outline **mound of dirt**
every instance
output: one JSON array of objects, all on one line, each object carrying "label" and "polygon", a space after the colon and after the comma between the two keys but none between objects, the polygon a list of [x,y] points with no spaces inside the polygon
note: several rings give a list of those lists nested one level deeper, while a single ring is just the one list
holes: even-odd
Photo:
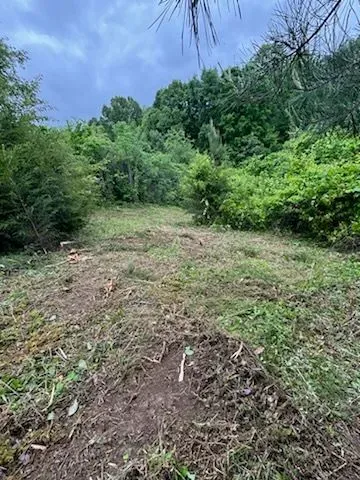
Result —
[{"label": "mound of dirt", "polygon": [[[192,478],[192,471],[200,479],[235,478],[321,479],[326,474],[332,478],[351,479],[358,478],[359,469],[358,454],[352,450],[345,451],[324,431],[325,427],[307,422],[291,404],[287,396],[271,379],[260,366],[256,356],[237,340],[215,331],[195,336],[185,332],[180,342],[166,347],[155,357],[144,357],[135,374],[123,382],[112,382],[110,372],[106,389],[97,389],[98,393],[79,411],[77,419],[65,419],[60,439],[53,438],[45,452],[33,452],[31,462],[21,469],[26,479],[62,479],[73,480],[136,478]],[[184,381],[179,382],[179,372],[185,350]],[[349,444],[354,445],[354,438],[350,438]],[[329,440],[325,449],[324,438]]]}]

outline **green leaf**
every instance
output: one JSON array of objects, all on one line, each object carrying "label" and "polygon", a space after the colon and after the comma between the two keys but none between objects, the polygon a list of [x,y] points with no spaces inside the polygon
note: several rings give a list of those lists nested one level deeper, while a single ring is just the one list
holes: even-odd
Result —
[{"label": "green leaf", "polygon": [[78,368],[83,371],[86,370],[87,370],[87,364],[85,360],[81,359],[78,364]]},{"label": "green leaf", "polygon": [[49,421],[53,421],[55,417],[55,416],[54,412],[49,412],[49,414],[47,416],[47,420]]},{"label": "green leaf", "polygon": [[58,382],[56,385],[55,391],[55,395],[59,395],[63,392],[64,388],[64,383],[62,382]]},{"label": "green leaf", "polygon": [[194,354],[194,350],[189,346],[186,346],[185,349],[184,353],[186,354],[184,355],[191,356]]},{"label": "green leaf", "polygon": [[71,381],[77,381],[79,377],[79,375],[74,371],[70,371],[66,377],[66,380]]}]

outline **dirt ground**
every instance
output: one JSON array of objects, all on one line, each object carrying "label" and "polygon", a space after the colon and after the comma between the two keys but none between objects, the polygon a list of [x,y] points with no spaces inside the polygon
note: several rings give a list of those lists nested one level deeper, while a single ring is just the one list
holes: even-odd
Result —
[{"label": "dirt ground", "polygon": [[[125,235],[71,252],[61,251],[39,269],[40,274],[26,275],[21,269],[8,270],[1,294],[4,303],[14,289],[27,291],[26,301],[15,300],[8,315],[17,326],[14,340],[8,340],[0,355],[1,368],[17,372],[34,361],[38,370],[27,370],[28,375],[40,376],[38,364],[46,360],[47,370],[41,370],[42,383],[33,387],[34,396],[14,394],[15,409],[6,404],[2,405],[0,456],[3,462],[0,478],[39,480],[57,479],[78,480],[157,478],[164,479],[268,479],[272,480],[319,479],[360,479],[360,446],[359,427],[356,422],[334,421],[332,425],[300,410],[283,386],[271,376],[260,360],[261,348],[250,347],[239,337],[225,333],[194,298],[190,299],[174,277],[180,262],[189,261],[205,262],[210,248],[214,250],[221,241],[219,233],[190,227],[161,227],[146,230],[137,235]],[[268,301],[277,293],[259,284],[243,282],[241,296],[260,288]],[[67,385],[65,390],[57,396],[58,383]],[[86,366],[80,377],[79,370],[86,362]],[[8,376],[1,381],[9,385]],[[37,325],[29,327],[29,319]]]}]

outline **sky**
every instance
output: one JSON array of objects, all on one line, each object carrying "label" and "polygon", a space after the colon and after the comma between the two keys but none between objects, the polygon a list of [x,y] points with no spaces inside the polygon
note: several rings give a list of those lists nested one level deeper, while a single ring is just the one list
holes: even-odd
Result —
[{"label": "sky", "polygon": [[[100,115],[102,106],[109,103],[112,96],[132,96],[143,106],[151,105],[157,91],[176,79],[185,81],[200,72],[196,48],[185,39],[182,46],[182,17],[176,16],[162,24],[159,29],[150,26],[162,11],[157,0],[1,0],[0,5],[0,36],[8,39],[9,43],[28,52],[30,59],[23,75],[31,78],[41,75],[41,96],[53,108],[48,112],[54,124],[63,124],[66,120],[79,119],[87,120]],[[220,65],[224,67],[240,63],[249,52],[252,42],[260,42],[266,32],[276,0],[241,0],[241,19],[226,9],[215,19],[220,43],[209,52],[205,42],[202,43],[201,52],[204,67]]]}]

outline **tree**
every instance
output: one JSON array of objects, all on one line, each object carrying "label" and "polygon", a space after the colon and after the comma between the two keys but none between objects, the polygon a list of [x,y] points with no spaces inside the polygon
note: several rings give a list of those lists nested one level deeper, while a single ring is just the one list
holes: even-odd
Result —
[{"label": "tree", "polygon": [[[358,64],[354,55],[349,56],[351,47],[347,47],[345,52],[344,47],[357,37],[360,25],[360,19],[358,12],[360,4],[359,0],[284,0],[275,13],[273,25],[267,38],[268,43],[279,49],[277,54],[258,69],[259,79],[277,78],[276,93],[288,88],[288,80],[292,78],[295,89],[300,91],[292,105],[292,118],[298,126],[302,113],[313,101],[318,105],[317,114],[308,119],[320,125],[339,125],[344,126],[354,133],[358,132],[356,102],[346,101],[344,107],[337,101],[337,113],[330,122],[327,118],[321,118],[322,114],[328,117],[329,109],[319,107],[332,90],[337,98],[348,90],[352,91],[356,81],[351,83],[351,74]],[[218,41],[213,20],[213,9],[224,7],[226,3],[219,0],[159,0],[164,9],[160,21],[173,15],[175,10],[184,10],[184,26],[189,29],[199,51],[201,33],[199,25],[203,22],[205,37],[210,46]],[[233,4],[236,13],[240,7],[237,0]],[[300,104],[302,108],[302,112],[297,110]],[[309,65],[315,69],[308,69]],[[307,79],[303,74],[308,74]]]},{"label": "tree", "polygon": [[[143,114],[142,109],[138,103],[131,97],[114,96],[110,102],[110,106],[104,105],[102,109],[102,114],[98,123],[103,126],[109,135],[113,136],[112,130],[115,124],[119,122],[131,123],[133,122],[138,126],[141,122],[142,116]],[[94,123],[93,118],[90,122]]]},{"label": "tree", "polygon": [[27,58],[26,54],[9,46],[4,40],[0,40],[0,249],[31,244],[45,248],[82,226],[96,191],[92,170],[82,156],[75,157],[61,132],[39,125],[44,104],[37,97],[39,85],[38,80],[29,81],[21,78],[18,70],[25,65]]},{"label": "tree", "polygon": [[360,38],[346,41],[338,50],[331,54],[323,56],[315,55],[309,55],[298,63],[293,73],[295,77],[295,86],[291,106],[293,121],[296,125],[303,128],[314,127],[322,131],[336,127],[340,127],[355,135],[360,132],[360,94],[358,86],[360,81]]},{"label": "tree", "polygon": [[40,119],[40,110],[45,104],[38,99],[39,82],[38,79],[29,81],[21,78],[19,74],[19,70],[24,67],[27,60],[27,56],[25,52],[16,49],[12,47],[2,39],[0,39],[0,145],[11,146],[24,139],[27,128],[30,123]]},{"label": "tree", "polygon": [[92,200],[96,195],[96,188],[92,171],[85,159],[80,157],[76,158],[62,136],[62,132],[35,126],[28,126],[26,140],[10,148],[3,148],[0,154],[0,247],[19,247],[31,244],[44,249],[67,237],[70,233],[82,226],[91,206]]},{"label": "tree", "polygon": [[[360,24],[357,9],[358,0],[287,0],[281,3],[276,13],[275,28],[275,34],[271,40],[275,39],[287,47],[289,56],[295,57],[312,48],[318,51],[320,47],[324,48],[324,44],[334,47],[334,38],[337,37],[340,42]],[[176,11],[182,11],[184,20],[184,27],[189,29],[191,38],[194,38],[196,46],[199,50],[201,36],[204,35],[209,47],[219,42],[213,17],[213,10],[229,7],[230,4],[234,13],[241,16],[240,7],[242,3],[238,0],[227,2],[220,0],[170,0],[157,0],[164,9],[158,19],[160,23],[167,18],[171,18]],[[203,25],[203,34],[199,25]]]},{"label": "tree", "polygon": [[[218,38],[215,25],[213,19],[212,9],[218,6],[220,8],[222,3],[226,3],[219,0],[215,0],[212,2],[209,0],[158,0],[159,4],[163,7],[162,13],[157,20],[160,24],[167,18],[171,18],[176,11],[180,11],[184,19],[184,23],[183,28],[187,27],[190,31],[190,38],[194,40],[197,48],[199,49],[200,38],[202,34],[200,25],[203,25],[204,32],[203,33],[207,41],[210,46],[218,43]],[[240,8],[240,4],[238,0],[234,0],[231,3],[234,13],[241,16]],[[229,6],[229,1],[226,6]]]}]

